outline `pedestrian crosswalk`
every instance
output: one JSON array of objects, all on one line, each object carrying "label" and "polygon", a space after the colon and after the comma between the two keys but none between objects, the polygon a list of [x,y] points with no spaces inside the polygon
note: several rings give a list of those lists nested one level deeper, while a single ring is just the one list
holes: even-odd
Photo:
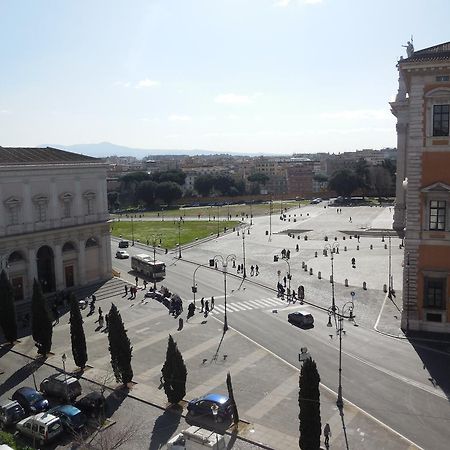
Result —
[{"label": "pedestrian crosswalk", "polygon": [[[289,304],[286,299],[284,299],[273,297],[268,297],[264,298],[243,301],[231,300],[227,300],[227,313],[249,310],[261,309],[276,308],[284,307],[289,306]],[[216,303],[213,310],[209,312],[212,315],[217,314],[223,314],[225,310],[223,303],[219,304]],[[294,304],[297,305],[301,305],[298,301]],[[292,301],[290,305],[294,305]]]}]

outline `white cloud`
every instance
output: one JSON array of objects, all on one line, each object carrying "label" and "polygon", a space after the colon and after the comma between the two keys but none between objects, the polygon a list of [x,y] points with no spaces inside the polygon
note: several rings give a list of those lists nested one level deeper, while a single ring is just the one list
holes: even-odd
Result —
[{"label": "white cloud", "polygon": [[288,7],[291,2],[291,0],[277,0],[274,4],[274,6],[279,7]]},{"label": "white cloud", "polygon": [[278,7],[285,8],[294,3],[302,3],[308,5],[320,4],[324,0],[276,0],[274,4],[275,7]]},{"label": "white cloud", "polygon": [[387,109],[362,109],[358,110],[345,110],[326,112],[320,114],[320,117],[324,119],[350,120],[369,119],[381,120],[390,119],[393,117]]},{"label": "white cloud", "polygon": [[131,82],[130,82],[117,81],[112,84],[115,86],[119,86],[127,88],[131,86]]},{"label": "white cloud", "polygon": [[191,116],[187,115],[181,115],[173,114],[169,116],[169,120],[171,121],[175,121],[186,122],[191,120],[192,119]]},{"label": "white cloud", "polygon": [[313,4],[317,4],[322,3],[323,0],[303,0],[304,5],[305,4],[309,4],[311,5]]},{"label": "white cloud", "polygon": [[142,88],[155,87],[160,85],[160,82],[158,81],[147,79],[142,79],[144,80],[140,80],[136,85],[137,88]]},{"label": "white cloud", "polygon": [[10,114],[11,112],[11,111],[4,109],[0,109],[0,114]]},{"label": "white cloud", "polygon": [[240,95],[232,93],[227,93],[225,94],[220,94],[216,96],[214,100],[216,103],[225,104],[239,105],[248,104],[252,101],[250,97],[246,95]]}]

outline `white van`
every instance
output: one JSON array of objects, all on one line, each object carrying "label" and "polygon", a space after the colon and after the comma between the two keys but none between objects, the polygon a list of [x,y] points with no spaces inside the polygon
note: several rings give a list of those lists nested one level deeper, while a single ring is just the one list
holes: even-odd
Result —
[{"label": "white van", "polygon": [[22,434],[32,439],[35,439],[42,445],[58,437],[63,431],[63,430],[60,418],[46,412],[44,412],[27,418],[17,423],[16,428]]}]

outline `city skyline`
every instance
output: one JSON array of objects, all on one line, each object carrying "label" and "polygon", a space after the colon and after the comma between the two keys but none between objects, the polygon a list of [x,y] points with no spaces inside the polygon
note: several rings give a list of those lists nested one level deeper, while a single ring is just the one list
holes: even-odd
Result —
[{"label": "city skyline", "polygon": [[121,2],[98,1],[94,3],[69,1],[59,3],[40,1],[1,2],[3,22],[0,31],[4,70],[0,75],[0,146],[19,146],[92,144],[106,141],[133,148],[200,149],[218,152],[287,154],[292,153],[339,152],[396,146],[395,117],[391,115],[388,102],[394,99],[397,89],[396,61],[406,52],[403,47],[413,33],[416,50],[447,41],[443,1],[436,0],[431,8],[423,2],[367,2],[319,0],[176,1],[172,0],[136,1],[131,8]]}]

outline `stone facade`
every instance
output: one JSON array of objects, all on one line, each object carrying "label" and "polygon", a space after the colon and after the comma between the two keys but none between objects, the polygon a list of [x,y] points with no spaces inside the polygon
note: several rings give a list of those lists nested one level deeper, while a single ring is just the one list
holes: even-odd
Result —
[{"label": "stone facade", "polygon": [[399,87],[395,102],[391,103],[392,112],[397,118],[397,166],[396,199],[393,227],[404,240],[405,246],[402,325],[405,330],[417,330],[450,332],[450,170],[450,150],[449,121],[450,95],[450,42],[415,52],[409,58],[399,60]]},{"label": "stone facade", "polygon": [[43,290],[46,294],[103,280],[112,277],[109,219],[107,204],[106,183],[107,165],[98,159],[50,148],[0,148],[0,259],[1,269],[5,269],[13,286],[16,301],[19,305],[30,300],[32,293],[33,279],[39,280]]}]

